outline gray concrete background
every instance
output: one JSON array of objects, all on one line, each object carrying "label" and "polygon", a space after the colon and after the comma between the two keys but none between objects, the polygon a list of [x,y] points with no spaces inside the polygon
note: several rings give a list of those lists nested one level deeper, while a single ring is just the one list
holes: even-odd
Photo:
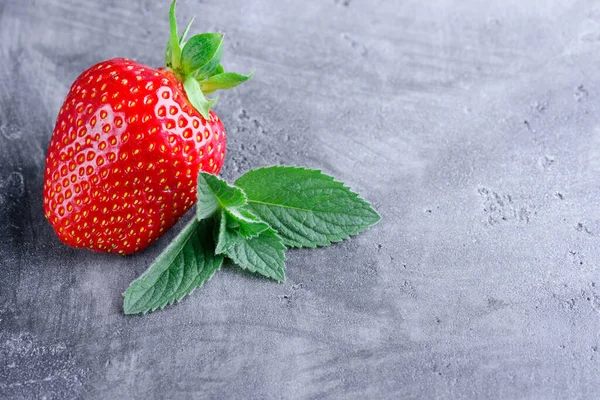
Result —
[{"label": "gray concrete background", "polygon": [[589,0],[438,0],[424,1],[314,0],[310,1],[180,0],[180,23],[196,14],[196,29],[226,31],[224,64],[228,70],[257,73],[250,83],[223,95],[216,109],[228,132],[228,153],[223,175],[232,180],[250,168],[281,163],[320,168],[352,186],[378,208],[384,219],[374,230],[326,249],[289,251],[286,284],[278,284],[226,269],[179,305],[144,317],[124,317],[121,294],[181,228],[181,223],[145,252],[128,258],[73,250],[61,244],[43,217],[41,194],[45,153],[56,115],[71,82],[92,63],[122,55],[159,67],[167,34],[167,1],[0,0],[0,399],[195,398],[270,399],[364,398],[553,399],[600,398],[600,245],[600,3]]}]

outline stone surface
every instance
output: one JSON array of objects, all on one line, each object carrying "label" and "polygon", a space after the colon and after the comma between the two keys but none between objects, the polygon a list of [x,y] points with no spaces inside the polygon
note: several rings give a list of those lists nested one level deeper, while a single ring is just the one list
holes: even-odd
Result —
[{"label": "stone surface", "polygon": [[159,67],[167,34],[167,1],[0,0],[0,399],[196,398],[265,399],[296,398],[375,398],[551,399],[600,397],[600,278],[597,271],[600,260],[600,5],[593,0],[488,1],[468,0],[398,1],[342,0],[306,1],[180,0],[180,20],[196,14],[196,29],[226,31],[225,67],[239,72],[257,71],[251,82],[222,96],[216,110],[225,122],[229,143],[224,176],[232,180],[250,168],[279,163],[317,167],[345,182],[370,200],[384,217],[379,226],[351,240],[326,249],[288,252],[288,281],[281,285],[226,269],[179,305],[144,317],[124,317],[121,295],[183,225],[177,226],[146,252],[128,258],[73,250],[61,244],[42,215],[41,193],[45,153],[58,109],[73,79],[92,63],[123,55]]}]

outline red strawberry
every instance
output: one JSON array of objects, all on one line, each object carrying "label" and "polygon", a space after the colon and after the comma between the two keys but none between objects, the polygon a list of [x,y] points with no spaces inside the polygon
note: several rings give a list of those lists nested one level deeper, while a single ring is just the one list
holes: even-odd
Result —
[{"label": "red strawberry", "polygon": [[196,202],[196,180],[199,170],[218,174],[224,161],[226,138],[221,120],[208,108],[215,102],[205,98],[204,93],[235,86],[251,77],[232,73],[224,73],[219,64],[222,34],[198,34],[186,42],[177,36],[173,2],[171,10],[171,39],[167,48],[167,69],[153,69],[126,59],[114,59],[99,63],[82,73],[72,85],[58,116],[47,154],[44,190],[44,212],[60,239],[68,245],[100,251],[127,254],[143,249],[172,226]]}]

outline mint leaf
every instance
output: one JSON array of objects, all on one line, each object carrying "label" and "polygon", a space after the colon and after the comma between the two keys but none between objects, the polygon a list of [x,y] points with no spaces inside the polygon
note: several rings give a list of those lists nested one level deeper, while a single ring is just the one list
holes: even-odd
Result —
[{"label": "mint leaf", "polygon": [[216,224],[215,227],[215,242],[216,240],[215,254],[223,254],[234,244],[239,240],[239,233],[234,229],[228,228],[228,219],[226,214],[224,210],[222,210],[220,215],[218,227]]},{"label": "mint leaf", "polygon": [[222,54],[222,47],[223,33],[204,33],[198,34],[190,38],[185,44],[181,53],[181,63],[183,71],[186,76],[193,74],[199,79],[203,79],[209,76],[218,67]]},{"label": "mint leaf", "polygon": [[224,72],[219,74],[214,75],[205,80],[201,81],[200,84],[203,93],[208,94],[213,92],[217,90],[226,89],[232,88],[250,79],[254,74],[244,75],[232,72]]},{"label": "mint leaf", "polygon": [[[236,264],[243,269],[280,281],[285,280],[285,256],[284,252],[285,248],[275,231],[268,227],[264,230],[250,237],[245,237],[241,232],[240,226],[249,223],[244,219],[239,220],[226,210],[222,210],[220,217],[219,231],[217,235],[218,241],[216,252],[218,253],[222,252]],[[265,224],[259,221],[253,221],[250,223],[256,223]]]},{"label": "mint leaf", "polygon": [[224,254],[234,244],[240,240],[240,236],[245,239],[250,239],[271,228],[266,224],[248,211],[242,208],[233,208],[229,209],[223,209],[219,217],[219,222],[218,231],[216,235],[217,239],[217,245],[215,249],[215,254]]},{"label": "mint leaf", "polygon": [[198,197],[197,208],[197,219],[203,219],[209,217],[219,210],[226,208],[230,208],[242,206],[246,204],[246,197],[242,190],[232,185],[214,175],[204,172],[200,172],[198,176],[197,199]]},{"label": "mint leaf", "polygon": [[319,171],[295,167],[273,166],[250,171],[240,177],[234,184],[244,190],[248,199],[248,207],[253,213],[272,227],[278,234],[285,245],[295,247],[308,247],[325,246],[342,240],[367,228],[380,220],[379,214],[364,200],[341,183]]},{"label": "mint leaf", "polygon": [[215,255],[213,250],[214,246],[211,234],[211,221],[205,220],[200,222],[195,219],[183,229],[183,230],[169,245],[148,269],[137,279],[131,283],[124,295],[124,314],[131,314],[146,313],[179,301],[185,296],[210,278],[221,267],[223,260],[223,256]]},{"label": "mint leaf", "polygon": [[241,235],[247,238],[253,237],[270,228],[270,226],[251,213],[250,211],[244,208],[239,207],[227,209],[225,211],[227,215],[228,222],[228,226],[239,231]]}]

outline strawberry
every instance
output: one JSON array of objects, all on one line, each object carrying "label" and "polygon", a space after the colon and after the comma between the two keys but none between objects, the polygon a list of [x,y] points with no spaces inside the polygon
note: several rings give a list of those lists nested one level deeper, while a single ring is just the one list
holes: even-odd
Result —
[{"label": "strawberry", "polygon": [[220,64],[222,33],[208,33],[197,35],[185,41],[191,21],[182,37],[178,37],[175,16],[175,0],[170,11],[171,34],[166,53],[166,68],[154,69],[128,59],[118,58],[102,62],[83,72],[72,85],[59,112],[47,154],[44,187],[44,213],[62,242],[77,248],[88,248],[96,251],[129,254],[145,248],[178,221],[196,201],[196,178],[201,170],[217,175],[225,159],[226,137],[222,122],[210,108],[216,100],[206,98],[205,94],[232,87],[252,77],[224,71]]}]

